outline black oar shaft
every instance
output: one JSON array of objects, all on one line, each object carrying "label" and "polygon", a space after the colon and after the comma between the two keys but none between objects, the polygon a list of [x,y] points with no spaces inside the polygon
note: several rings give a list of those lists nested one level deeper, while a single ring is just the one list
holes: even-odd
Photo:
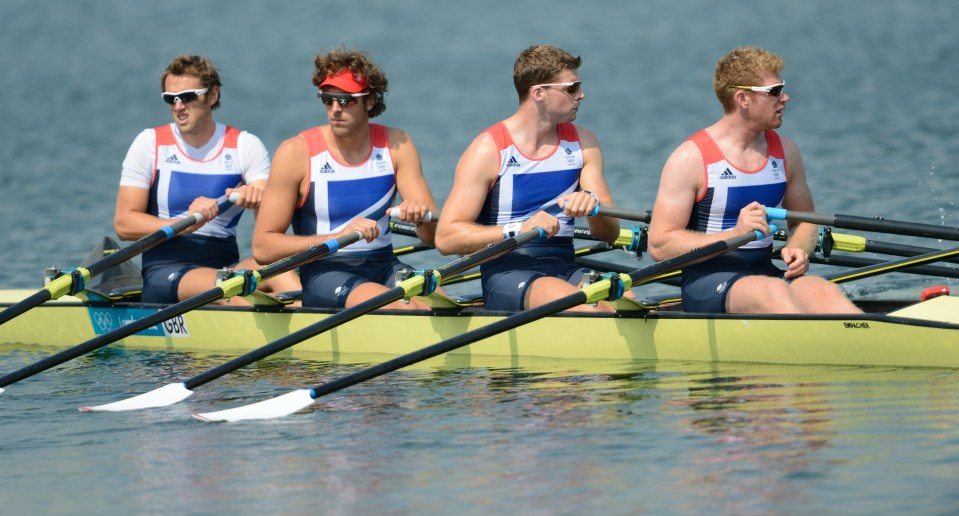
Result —
[{"label": "black oar shaft", "polygon": [[497,321],[413,352],[356,372],[327,383],[312,388],[312,397],[317,398],[414,364],[512,329],[587,302],[587,296],[582,290],[571,295]]},{"label": "black oar shaft", "polygon": [[959,228],[919,223],[891,220],[880,217],[871,218],[858,216],[838,214],[826,214],[790,211],[778,208],[767,208],[767,212],[775,219],[803,222],[849,229],[943,239],[952,240],[959,240]]},{"label": "black oar shaft", "polygon": [[[862,279],[891,272],[914,270],[925,264],[942,260],[953,257],[959,257],[959,248],[949,250],[937,251],[893,261],[874,263],[861,268],[836,273],[824,276],[828,280],[838,283]],[[938,271],[937,276],[943,276],[948,271],[952,273],[949,277],[956,277],[956,272],[950,268],[943,268],[947,271]]]},{"label": "black oar shaft", "polygon": [[[124,325],[117,329],[101,335],[68,349],[45,358],[0,378],[0,388],[34,375],[105,346],[194,309],[201,307],[223,298],[226,293],[222,287],[218,286],[211,289]],[[305,251],[263,267],[258,272],[262,280],[290,270],[298,266],[321,257],[339,248],[355,242],[360,239],[360,233],[355,232],[326,243],[311,247]]]},{"label": "black oar shaft", "polygon": [[45,289],[41,289],[28,297],[14,304],[0,312],[0,325],[18,316],[34,307],[46,302],[52,298],[52,291]]},{"label": "black oar shaft", "polygon": [[[203,220],[202,215],[195,213],[174,222],[141,238],[125,248],[120,249],[83,268],[88,278],[95,277],[110,268],[141,254],[199,222]],[[45,288],[0,312],[0,325],[18,316],[32,308],[54,298],[53,282]],[[57,298],[67,290],[60,286],[80,289],[72,281],[69,283],[57,284]],[[221,211],[227,209],[233,202],[225,201],[219,205]]]},{"label": "black oar shaft", "polygon": [[597,214],[601,216],[606,216],[629,220],[649,223],[651,220],[651,211],[640,212],[612,207],[605,207],[599,206],[597,212]]},{"label": "black oar shaft", "polygon": [[[371,379],[396,370],[456,349],[588,302],[590,297],[583,289],[573,294],[513,315],[416,351],[359,371],[343,377],[311,388],[311,398],[316,398]],[[662,261],[629,274],[633,287],[654,280],[662,275],[681,268],[710,258],[754,240],[761,235],[750,233],[716,242],[677,257]]]},{"label": "black oar shaft", "polygon": [[[192,389],[281,351],[398,300],[405,298],[407,294],[405,287],[397,286],[352,307],[340,311],[319,322],[315,323],[225,363],[210,369],[183,382],[187,389]],[[436,269],[441,278],[465,271],[493,258],[504,254],[527,242],[541,236],[540,229],[535,229],[487,247]]]},{"label": "black oar shaft", "polygon": [[221,298],[223,293],[221,289],[216,288],[127,324],[108,333],[100,335],[81,344],[47,357],[4,376],[0,380],[0,387],[4,387],[47,370],[129,336],[141,330],[162,322],[197,307],[204,305]]}]

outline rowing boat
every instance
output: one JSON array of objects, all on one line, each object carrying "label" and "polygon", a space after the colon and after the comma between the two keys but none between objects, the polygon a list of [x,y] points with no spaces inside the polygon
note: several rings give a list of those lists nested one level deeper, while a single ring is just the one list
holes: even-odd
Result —
[{"label": "rowing boat", "polygon": [[[661,306],[652,311],[630,303],[614,314],[557,314],[449,352],[450,356],[542,357],[566,359],[655,360],[711,362],[728,361],[785,364],[815,364],[936,367],[959,368],[959,296],[940,296],[922,302],[886,301],[860,302],[866,313],[859,315],[725,315],[685,313],[675,306]],[[334,311],[276,306],[247,307],[211,306],[196,309],[119,341],[111,346],[132,349],[215,353],[229,355],[242,354],[330,316]],[[509,314],[436,303],[430,311],[401,311],[379,310],[297,344],[279,356],[334,355],[345,361],[351,355],[401,355],[502,319]],[[44,303],[0,327],[0,349],[58,350],[104,334],[128,322],[158,311],[164,306],[122,301],[108,302],[64,296],[54,301]],[[0,290],[0,308],[5,308],[33,293],[28,290]]]}]

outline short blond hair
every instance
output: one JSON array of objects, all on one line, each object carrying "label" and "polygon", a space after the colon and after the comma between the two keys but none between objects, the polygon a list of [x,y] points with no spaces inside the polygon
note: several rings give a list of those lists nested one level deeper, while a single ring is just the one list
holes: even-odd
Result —
[{"label": "short blond hair", "polygon": [[784,62],[778,55],[763,49],[752,47],[738,47],[719,59],[716,66],[713,81],[715,95],[722,105],[725,113],[730,113],[734,108],[733,96],[735,92],[734,86],[756,86],[761,79],[762,75],[770,72],[779,74],[784,67]]}]

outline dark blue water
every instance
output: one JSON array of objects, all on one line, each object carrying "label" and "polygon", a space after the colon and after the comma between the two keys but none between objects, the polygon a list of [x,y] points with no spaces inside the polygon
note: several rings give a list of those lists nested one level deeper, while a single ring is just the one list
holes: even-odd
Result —
[{"label": "dark blue water", "polygon": [[[437,201],[445,200],[459,154],[479,131],[512,113],[516,102],[510,75],[517,52],[531,44],[550,43],[582,55],[586,98],[578,121],[598,135],[619,207],[651,209],[662,164],[678,142],[722,115],[710,84],[715,60],[737,45],[764,46],[784,56],[790,97],[782,132],[799,143],[819,211],[958,226],[956,98],[959,5],[949,1],[669,2],[366,2],[57,2],[10,0],[0,5],[0,119],[4,127],[0,145],[0,256],[2,287],[39,288],[43,266],[76,266],[103,235],[110,235],[120,164],[136,132],[170,120],[159,97],[159,75],[174,54],[194,51],[217,61],[225,86],[217,119],[256,133],[272,152],[283,139],[324,120],[310,80],[314,53],[343,44],[368,50],[389,76],[391,89],[382,123],[402,127],[415,139]],[[218,358],[105,350],[28,381],[1,396],[0,493],[6,512],[109,513],[490,513],[659,513],[784,514],[900,512],[943,514],[959,509],[959,412],[955,374],[947,371],[683,364],[480,364],[407,371],[342,392],[308,413],[274,422],[208,426],[188,419],[190,411],[233,406],[327,379],[354,367],[317,360],[276,360],[221,380],[179,407],[136,414],[79,414],[75,407],[118,399],[203,370]],[[897,274],[845,285],[852,297],[915,297],[923,287],[948,281]],[[8,349],[0,357],[0,372],[43,357],[41,352]],[[946,248],[953,243],[864,234],[870,238]],[[425,252],[416,259],[436,266],[439,256]],[[626,255],[604,255],[624,263],[636,263]]]}]

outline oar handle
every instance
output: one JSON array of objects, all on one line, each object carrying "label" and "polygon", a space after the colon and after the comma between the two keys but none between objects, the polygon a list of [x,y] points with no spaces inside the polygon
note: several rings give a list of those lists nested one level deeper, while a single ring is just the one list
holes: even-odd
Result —
[{"label": "oar handle", "polygon": [[[389,213],[390,217],[398,218],[401,214],[401,211],[399,207],[393,207]],[[430,222],[434,220],[434,215],[432,211],[427,211],[423,219],[423,222]]]}]

